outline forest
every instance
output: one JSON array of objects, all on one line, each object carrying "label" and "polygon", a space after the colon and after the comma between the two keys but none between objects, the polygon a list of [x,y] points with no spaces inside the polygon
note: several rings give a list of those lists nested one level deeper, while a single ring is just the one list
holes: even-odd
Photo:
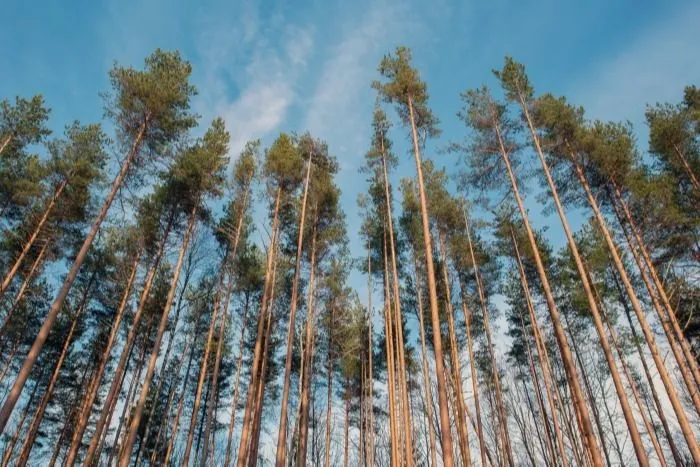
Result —
[{"label": "forest", "polygon": [[[338,183],[341,162],[320,134],[282,132],[267,144],[255,139],[234,155],[225,120],[202,121],[190,105],[197,92],[190,63],[177,51],[156,50],[137,66],[114,64],[104,94],[104,121],[49,129],[50,105],[42,96],[0,96],[0,439],[1,466],[53,465],[344,466],[700,466],[700,209],[700,88],[688,84],[680,102],[647,103],[644,141],[630,123],[595,120],[566,98],[535,89],[522,64],[507,56],[488,82],[454,97],[461,109],[457,115],[434,115],[428,89],[405,46],[384,55],[370,84],[377,95],[361,169],[353,174],[363,193],[357,200],[345,200]],[[443,135],[438,151],[426,151],[426,143],[440,135],[440,118],[463,123],[461,134]],[[563,244],[555,244],[535,210],[548,212],[563,231]],[[345,209],[352,204],[361,214],[361,225],[348,225]],[[412,174],[398,176],[399,157],[411,162]],[[395,151],[393,141],[405,137],[411,151]]]}]

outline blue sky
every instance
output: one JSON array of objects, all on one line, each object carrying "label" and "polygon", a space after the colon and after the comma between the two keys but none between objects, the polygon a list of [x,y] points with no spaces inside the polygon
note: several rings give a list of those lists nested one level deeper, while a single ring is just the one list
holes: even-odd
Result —
[{"label": "blue sky", "polygon": [[[415,63],[428,83],[433,110],[442,122],[443,137],[429,144],[426,153],[453,171],[457,158],[436,153],[451,141],[461,140],[465,131],[456,117],[460,91],[483,84],[496,86],[489,70],[500,66],[506,53],[525,63],[536,90],[567,95],[571,101],[585,106],[590,116],[606,119],[628,119],[641,128],[646,101],[679,101],[684,84],[699,83],[700,4],[696,2],[604,1],[572,2],[548,1],[411,1],[389,0],[346,2],[318,1],[109,1],[31,1],[5,0],[3,7],[4,26],[0,29],[0,98],[42,93],[53,110],[51,124],[56,132],[75,118],[88,123],[102,119],[102,105],[99,93],[110,89],[106,74],[114,61],[139,67],[153,48],[178,49],[194,64],[193,81],[200,91],[193,104],[205,123],[216,115],[224,116],[232,136],[232,157],[248,139],[262,137],[267,143],[280,131],[309,131],[326,140],[342,165],[340,180],[354,253],[360,254],[355,198],[365,188],[357,171],[368,143],[369,123],[375,96],[369,86],[381,56],[401,43],[413,48]],[[395,129],[396,149],[402,160],[399,176],[414,173],[403,129]],[[529,202],[537,226],[549,224],[555,241],[561,238],[557,219],[546,220],[533,200]]]}]

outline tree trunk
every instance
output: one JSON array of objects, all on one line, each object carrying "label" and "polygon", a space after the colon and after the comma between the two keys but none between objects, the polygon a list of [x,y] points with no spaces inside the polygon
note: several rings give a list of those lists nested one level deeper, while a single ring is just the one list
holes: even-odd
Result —
[{"label": "tree trunk", "polygon": [[[129,411],[135,392],[139,380],[145,363],[146,348],[146,344],[144,341],[141,351],[135,373],[132,376],[122,412],[114,438],[108,459],[107,466],[111,466],[115,456],[119,455],[119,454],[123,448],[123,442],[120,446],[120,437],[122,429],[129,415]],[[150,334],[150,326],[146,335]],[[90,464],[84,463],[85,466]],[[115,399],[115,407],[117,401]]]},{"label": "tree trunk", "polygon": [[251,439],[248,463],[249,467],[254,467],[257,463],[257,457],[261,427],[261,423],[264,395],[265,383],[267,375],[267,369],[268,355],[271,337],[271,327],[276,286],[277,261],[273,264],[271,286],[270,291],[264,337],[264,343],[259,381],[254,402],[253,421],[253,429]]},{"label": "tree trunk", "polygon": [[[168,440],[165,457],[163,464],[164,466],[168,466],[173,447],[176,440],[179,427],[180,418],[182,413],[188,385],[190,372],[194,355],[195,345],[197,336],[193,335],[187,367],[183,381],[182,391],[175,418],[172,424],[172,428]],[[195,330],[197,329],[202,314],[198,314],[196,321]]]},{"label": "tree trunk", "polygon": [[[169,214],[168,221],[163,234],[163,238],[151,267],[145,278],[143,287],[127,338],[118,363],[114,373],[114,377],[108,393],[105,399],[101,413],[96,423],[95,430],[84,459],[84,465],[92,465],[96,451],[102,435],[108,415],[121,387],[121,383],[129,355],[136,339],[144,308],[149,296],[157,271],[166,248],[168,239],[174,220],[175,213],[173,209]],[[74,456],[65,463],[66,467],[73,467],[75,460]],[[84,435],[80,434],[73,437],[80,441]]]},{"label": "tree trunk", "polygon": [[[690,393],[697,412],[698,409],[698,386],[700,386],[700,374],[696,359],[685,336],[682,331],[678,322],[677,317],[654,266],[645,243],[637,227],[626,203],[616,183],[612,181],[615,192],[615,199],[611,203],[622,229],[633,257],[638,267],[642,279],[648,291],[655,310],[658,316],[683,376]],[[621,207],[628,225],[637,243],[637,248],[623,222],[620,212]],[[653,280],[655,289],[651,284],[643,263],[648,268]],[[661,298],[665,310],[659,302],[656,292]],[[682,356],[677,348],[680,344]]]},{"label": "tree trunk", "polygon": [[57,296],[54,300],[37,335],[7,398],[0,409],[0,431],[4,430],[9,418],[36,361],[45,343],[66,298],[94,240],[130,168],[132,162],[136,156],[146,129],[145,120],[141,125],[132,147],[122,165],[120,171],[112,184],[111,189],[88,233],[71,267]]},{"label": "tree trunk", "polygon": [[368,467],[374,467],[375,453],[374,447],[375,443],[374,414],[373,381],[373,333],[372,329],[373,315],[372,301],[373,289],[371,266],[371,249],[368,243],[368,333],[368,361],[369,381],[368,385],[369,399],[369,428],[368,426],[369,438]]},{"label": "tree trunk", "polygon": [[674,144],[674,149],[686,172],[688,176],[692,183],[692,184],[696,191],[700,191],[700,182],[694,173],[686,158],[680,149],[677,144]]},{"label": "tree trunk", "polygon": [[119,460],[119,467],[127,467],[131,456],[133,444],[136,438],[143,411],[155,368],[162,339],[168,320],[169,313],[177,288],[180,273],[184,259],[196,222],[196,218],[200,201],[198,195],[197,200],[190,213],[187,229],[185,233],[175,267],[174,272],[166,302],[161,317],[145,378],[137,405],[134,411],[127,439],[125,443],[125,448]]},{"label": "tree trunk", "polygon": [[465,228],[467,235],[469,249],[480,303],[484,322],[484,327],[487,339],[488,352],[491,362],[492,373],[494,381],[496,401],[498,414],[500,418],[500,428],[503,438],[503,443],[510,467],[515,466],[510,439],[508,424],[508,420],[504,404],[500,379],[500,374],[495,356],[491,333],[490,320],[479,271],[475,258],[468,219],[465,210],[464,214]]},{"label": "tree trunk", "polygon": [[543,374],[543,380],[552,416],[553,426],[557,442],[561,462],[564,467],[568,466],[567,455],[557,415],[557,405],[552,388],[556,386],[556,384],[552,377],[551,365],[546,347],[532,302],[532,298],[528,282],[525,273],[515,235],[511,229],[511,237],[513,242],[515,255],[517,262],[519,275],[521,284],[525,298],[538,354],[540,366]]},{"label": "tree trunk", "polygon": [[[576,163],[575,167],[577,176],[585,192],[612,257],[614,265],[628,295],[633,309],[642,329],[646,341],[679,423],[695,463],[700,466],[700,449],[689,421],[673,383],[662,359],[655,339],[626,271],[597,202],[591,191],[580,166]],[[700,395],[687,372],[677,348],[671,340],[671,347],[678,362],[697,411],[700,413]],[[663,325],[665,320],[660,316]]]},{"label": "tree trunk", "polygon": [[228,432],[227,445],[225,457],[224,467],[229,467],[232,446],[234,426],[235,426],[236,414],[239,392],[240,377],[242,366],[243,350],[245,331],[247,324],[249,305],[249,296],[246,295],[243,320],[241,327],[241,333],[239,343],[237,367],[232,400],[231,409],[231,419]]},{"label": "tree trunk", "polygon": [[0,154],[2,154],[5,149],[10,143],[12,140],[12,134],[9,134],[8,136],[3,139],[2,144],[0,144]]},{"label": "tree trunk", "polygon": [[45,209],[39,221],[23,247],[21,251],[0,285],[0,298],[1,300],[20,267],[24,259],[34,244],[42,230],[51,213],[53,208],[63,192],[69,180],[64,179],[58,186]]},{"label": "tree trunk", "polygon": [[65,359],[68,353],[75,330],[80,316],[85,308],[87,294],[86,290],[82,301],[73,319],[67,335],[60,355],[56,363],[49,383],[36,410],[33,418],[27,433],[17,465],[25,465],[28,461],[32,448],[37,436],[39,428],[45,412],[46,408],[52,397]]},{"label": "tree trunk", "polygon": [[434,426],[434,417],[432,409],[433,398],[431,385],[429,377],[428,358],[425,336],[422,297],[422,290],[420,282],[419,269],[416,254],[414,251],[413,256],[414,271],[417,301],[417,306],[419,325],[419,331],[421,347],[421,363],[425,393],[428,423],[429,439],[429,446],[431,461],[431,466],[437,467],[437,451]]},{"label": "tree trunk", "polygon": [[662,404],[655,386],[653,376],[646,361],[646,357],[640,344],[641,340],[635,329],[627,301],[624,298],[624,292],[621,285],[617,277],[613,275],[614,283],[618,293],[619,300],[621,304],[631,332],[633,341],[646,378],[650,391],[654,403],[667,440],[676,464],[683,465],[680,454],[676,445],[667,419]]},{"label": "tree trunk", "polygon": [[72,466],[76,459],[83,435],[88,423],[93,404],[99,390],[100,382],[105,370],[110,354],[118,333],[121,323],[131,292],[138,268],[139,261],[143,250],[140,246],[135,255],[130,274],[121,299],[117,309],[108,340],[98,365],[96,372],[88,389],[86,397],[80,409],[77,425],[74,430],[69,451],[66,458],[65,463],[68,466]]},{"label": "tree trunk", "polygon": [[413,467],[413,455],[412,426],[408,401],[408,386],[406,380],[406,368],[403,338],[403,328],[399,289],[399,279],[397,270],[396,253],[394,242],[393,213],[393,207],[390,193],[386,157],[383,138],[382,137],[381,146],[382,166],[383,170],[385,198],[388,228],[389,243],[392,271],[392,281],[394,300],[394,320],[396,324],[397,330],[398,364],[399,372],[399,383],[401,390],[402,403],[403,433],[405,444],[406,467]]},{"label": "tree trunk", "polygon": [[529,128],[533,143],[540,161],[559,217],[566,236],[570,251],[574,259],[579,277],[583,286],[595,328],[599,338],[604,355],[608,364],[615,388],[635,452],[636,457],[640,465],[648,466],[648,459],[625,390],[605,332],[598,306],[594,298],[579,251],[572,234],[560,200],[557,188],[551,175],[550,169],[542,151],[539,138],[536,133],[526,104],[520,95],[522,109]]},{"label": "tree trunk", "polygon": [[2,467],[7,467],[11,459],[14,448],[18,440],[23,427],[30,410],[32,404],[36,395],[40,380],[41,379],[37,379],[30,394],[28,399],[15,428],[14,432],[5,448],[5,451],[2,460]]},{"label": "tree trunk", "polygon": [[[521,310],[519,315],[522,334],[525,345],[528,361],[528,365],[531,376],[533,382],[533,386],[542,424],[545,431],[546,449],[543,449],[543,452],[547,452],[550,456],[552,465],[556,465],[556,456],[552,437],[551,428],[549,424],[540,386],[539,378],[534,365],[534,359],[532,353],[528,334],[526,330],[524,321]],[[526,393],[528,391],[526,386],[523,382],[523,386]],[[539,438],[539,430],[536,425],[537,432]],[[528,394],[528,402],[531,403]],[[553,415],[556,416],[553,410]],[[534,411],[533,416],[534,419]]]},{"label": "tree trunk", "polygon": [[49,245],[49,241],[47,240],[42,247],[40,251],[27,274],[26,275],[23,282],[14,299],[11,307],[6,316],[0,329],[0,336],[4,335],[5,330],[8,325],[13,314],[23,297],[26,290],[31,282],[38,267],[41,263],[45,254],[48,250]]},{"label": "tree trunk", "polygon": [[592,279],[593,290],[597,299],[601,304],[601,311],[613,344],[621,364],[624,374],[632,393],[639,412],[643,420],[645,427],[661,465],[666,467],[667,463],[652,423],[650,419],[647,415],[644,410],[636,383],[632,377],[626,362],[626,358],[619,345],[616,333],[604,306],[602,306],[602,300]]},{"label": "tree trunk", "polygon": [[385,344],[386,348],[388,392],[390,431],[391,457],[391,467],[396,467],[399,465],[398,442],[398,433],[396,425],[396,405],[394,373],[395,369],[394,362],[393,329],[391,307],[391,294],[389,290],[387,248],[386,231],[384,231],[383,253],[384,263],[384,293],[385,331]]},{"label": "tree trunk", "polygon": [[454,317],[451,296],[451,286],[449,280],[447,268],[448,267],[446,253],[444,234],[440,233],[438,243],[440,257],[443,264],[442,269],[442,279],[445,292],[445,300],[448,323],[450,346],[450,356],[452,371],[452,377],[454,381],[454,390],[456,401],[458,442],[460,454],[465,465],[471,465],[471,455],[469,445],[469,441],[462,384],[461,367],[458,352],[454,321]]},{"label": "tree trunk", "polygon": [[260,361],[264,336],[265,318],[267,307],[267,301],[269,293],[272,265],[276,259],[278,228],[278,218],[281,194],[281,187],[277,191],[272,226],[272,236],[269,248],[266,268],[265,281],[263,288],[263,294],[258,321],[256,342],[255,346],[249,387],[239,446],[237,462],[237,467],[244,467],[248,457],[248,443],[250,436],[250,420],[251,420],[255,394],[255,389],[258,384]]},{"label": "tree trunk", "polygon": [[348,467],[349,463],[349,423],[350,401],[349,393],[345,398],[345,414],[344,437],[344,467]]},{"label": "tree trunk", "polygon": [[529,218],[521,198],[516,179],[511,166],[508,154],[505,148],[498,124],[494,122],[494,126],[498,138],[500,153],[505,165],[517,205],[523,221],[546,299],[555,336],[559,347],[568,384],[571,390],[574,406],[586,446],[594,466],[599,467],[603,464],[591,422],[589,417],[580,383],[577,376],[576,367],[561,321],[559,312],[556,305],[533,232],[529,222]]},{"label": "tree trunk", "polygon": [[333,342],[334,316],[335,308],[331,306],[331,312],[330,323],[328,329],[329,334],[328,339],[327,366],[328,375],[327,380],[327,397],[326,420],[325,440],[324,445],[324,467],[330,467],[330,447],[332,424],[333,377],[334,365],[332,350]]},{"label": "tree trunk", "polygon": [[[222,282],[223,283],[226,269],[225,266],[226,258],[224,258],[220,267],[220,273],[209,327],[206,340],[204,346],[204,354],[200,365],[200,369],[193,406],[186,445],[182,460],[183,465],[188,465],[198,419],[202,393],[208,371],[209,357],[212,341],[220,307]],[[201,422],[206,424],[206,419]]]},{"label": "tree trunk", "polygon": [[308,287],[307,314],[305,328],[305,343],[302,356],[306,363],[303,367],[303,383],[301,391],[299,442],[299,447],[297,453],[297,467],[302,467],[306,465],[307,444],[308,438],[309,410],[311,383],[311,376],[313,372],[313,340],[315,335],[314,288],[316,261],[316,228],[314,223],[312,236],[309,283]]},{"label": "tree trunk", "polygon": [[438,332],[433,332],[437,384],[438,388],[438,397],[440,412],[440,432],[443,449],[443,461],[444,467],[454,467],[452,436],[450,430],[450,420],[443,362],[443,353],[441,337],[439,330],[440,326],[439,313],[435,275],[432,253],[432,244],[430,230],[427,200],[426,198],[422,170],[422,166],[412,98],[408,97],[408,104],[414,155],[416,166],[420,199],[422,224],[429,294],[432,326]]}]

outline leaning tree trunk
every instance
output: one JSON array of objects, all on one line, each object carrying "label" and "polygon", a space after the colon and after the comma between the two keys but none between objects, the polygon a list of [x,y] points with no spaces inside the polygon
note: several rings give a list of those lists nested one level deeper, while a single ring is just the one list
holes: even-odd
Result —
[{"label": "leaning tree trunk", "polygon": [[272,267],[273,263],[276,259],[278,228],[278,220],[281,192],[281,187],[277,191],[272,224],[272,235],[269,247],[263,292],[258,320],[257,333],[252,364],[250,383],[248,390],[246,406],[243,422],[243,426],[240,438],[237,462],[237,467],[245,467],[248,456],[248,447],[250,436],[251,420],[255,394],[255,389],[258,383],[259,375],[260,361],[264,336],[265,318],[267,307],[267,302],[270,291],[270,283]]},{"label": "leaning tree trunk", "polygon": [[64,302],[78,274],[80,268],[85,260],[93,242],[136,156],[146,129],[147,120],[140,125],[138,133],[126,158],[122,164],[120,171],[112,183],[111,189],[88,233],[70,269],[58,294],[51,305],[42,325],[30,349],[8,396],[0,409],[0,431],[4,430],[15,405],[21,394],[23,388],[56,320]]},{"label": "leaning tree trunk", "polygon": [[[681,370],[685,382],[688,387],[697,412],[698,408],[698,388],[700,384],[700,372],[697,361],[683,332],[680,327],[676,315],[649,254],[648,250],[625,201],[616,183],[612,181],[615,193],[612,205],[622,229],[633,257],[638,267],[642,279],[648,291],[654,307]],[[620,206],[630,230],[637,243],[636,247],[622,220],[622,216],[620,212]],[[647,266],[652,277],[655,287],[651,283],[643,264]],[[663,303],[663,307],[659,302],[658,293]],[[682,357],[677,347],[681,346]]]},{"label": "leaning tree trunk", "polygon": [[36,395],[40,380],[39,378],[35,383],[24,408],[18,421],[13,434],[5,447],[5,451],[0,465],[3,467],[7,467],[11,459],[14,448],[19,438],[21,432],[24,426],[25,421],[29,414],[30,409]]},{"label": "leaning tree trunk", "polygon": [[20,267],[23,261],[37,239],[49,217],[54,207],[64,190],[68,182],[68,179],[64,179],[55,191],[33,231],[27,240],[15,261],[5,276],[0,286],[0,298],[1,300]]},{"label": "leaning tree trunk", "polygon": [[468,220],[466,212],[464,212],[465,229],[467,234],[468,243],[479,300],[481,307],[487,341],[488,351],[491,362],[492,374],[494,381],[497,410],[500,420],[500,428],[503,438],[503,443],[510,467],[514,467],[515,464],[511,446],[507,415],[505,409],[499,371],[495,356],[491,333],[490,320],[485,297],[478,268],[475,257]]},{"label": "leaning tree trunk", "polygon": [[[96,423],[95,430],[84,459],[84,465],[92,465],[106,422],[121,388],[123,376],[130,353],[136,339],[144,308],[148,299],[156,274],[167,245],[167,241],[174,221],[175,211],[171,210],[158,251],[151,267],[144,280],[144,284],[126,341],[118,362],[109,391],[104,401],[102,410]],[[75,448],[75,454],[64,462],[67,467],[72,467],[75,462],[78,448],[71,446],[71,453]],[[77,429],[84,431],[73,438],[80,442],[86,427],[81,425]]]},{"label": "leaning tree trunk", "polygon": [[688,161],[683,153],[680,149],[677,144],[674,144],[674,149],[681,163],[689,178],[695,190],[700,192],[700,182],[695,174],[692,169]]},{"label": "leaning tree trunk", "polygon": [[552,388],[556,384],[553,379],[546,345],[542,337],[542,332],[535,313],[529,286],[514,233],[511,230],[511,236],[514,247],[514,251],[518,266],[518,270],[522,289],[525,297],[536,346],[543,375],[543,379],[550,409],[552,413],[552,420],[561,461],[564,467],[568,467],[568,462],[563,438],[556,413],[557,406]]},{"label": "leaning tree trunk", "polygon": [[36,410],[28,431],[25,436],[25,440],[22,449],[17,465],[25,465],[28,460],[42,420],[47,406],[53,396],[54,391],[64,362],[72,342],[72,338],[76,328],[80,316],[85,308],[88,291],[86,290],[84,294],[83,299],[73,319],[67,335],[60,355],[56,363],[49,383]]},{"label": "leaning tree trunk", "polygon": [[86,429],[93,404],[99,390],[100,382],[105,370],[113,346],[119,331],[122,319],[131,293],[131,289],[135,280],[141,255],[143,250],[140,247],[136,252],[130,274],[121,299],[117,309],[110,333],[102,355],[99,362],[98,367],[89,387],[87,393],[80,410],[76,427],[73,432],[70,449],[65,460],[66,466],[72,466],[75,462],[85,429]]},{"label": "leaning tree trunk", "polygon": [[180,273],[184,259],[196,222],[196,218],[200,201],[198,197],[191,211],[186,232],[179,253],[170,287],[157,332],[139,399],[133,414],[124,448],[118,463],[119,467],[127,467],[131,456],[133,444],[136,438],[146,400],[154,372],[162,339],[168,320],[169,313],[177,288]]},{"label": "leaning tree trunk", "polygon": [[14,312],[21,302],[22,299],[38,268],[42,261],[45,254],[48,250],[49,244],[49,240],[47,240],[42,247],[34,262],[25,276],[24,280],[17,293],[14,299],[11,307],[7,313],[5,318],[0,328],[0,336],[4,335],[5,330],[9,324],[12,316]]},{"label": "leaning tree trunk", "polygon": [[291,368],[296,312],[297,312],[298,300],[299,277],[301,272],[301,265],[302,259],[306,209],[310,176],[312,165],[312,153],[310,153],[307,167],[298,228],[296,259],[294,276],[292,285],[290,309],[287,338],[287,348],[285,362],[284,382],[280,410],[280,416],[276,454],[276,467],[284,467],[286,460],[286,435],[288,422],[287,417],[289,393],[289,382],[291,378]]},{"label": "leaning tree trunk", "polygon": [[[585,192],[596,219],[612,257],[614,265],[628,295],[633,309],[640,325],[660,377],[665,388],[694,461],[698,465],[700,465],[700,449],[689,421],[681,402],[677,391],[660,354],[655,338],[620,257],[605,220],[599,208],[597,201],[593,195],[580,165],[575,164],[576,174]],[[678,353],[677,347],[671,341],[671,347],[678,362],[697,411],[700,413],[700,395],[691,381],[683,363],[683,359]],[[661,319],[663,325],[665,320]]]},{"label": "leaning tree trunk", "polygon": [[450,422],[443,356],[442,339],[439,331],[440,325],[438,301],[434,267],[432,255],[433,251],[430,230],[427,200],[425,192],[420,151],[412,98],[408,97],[408,104],[414,155],[416,166],[420,199],[422,225],[425,253],[426,271],[430,304],[432,327],[439,332],[433,332],[434,347],[436,366],[436,374],[438,390],[438,397],[440,412],[440,432],[443,449],[443,461],[444,467],[454,467],[452,436],[450,430]]},{"label": "leaning tree trunk", "polygon": [[571,390],[574,407],[586,447],[594,466],[598,467],[603,465],[597,442],[586,406],[585,400],[577,374],[576,366],[571,351],[551,289],[549,282],[534,234],[530,225],[528,215],[523,203],[507,152],[504,145],[499,125],[494,122],[494,128],[497,134],[500,154],[504,162],[515,200],[522,218],[533,254],[535,262],[547,303],[554,332],[560,352],[568,384]]},{"label": "leaning tree trunk", "polygon": [[526,104],[521,96],[521,106],[530,131],[531,137],[548,184],[554,204],[566,236],[569,248],[575,262],[578,274],[584,289],[593,322],[600,341],[603,352],[605,356],[630,436],[637,460],[641,466],[648,466],[648,458],[626,393],[607,337],[598,306],[594,298],[579,251],[572,234],[549,167],[541,147],[539,138],[535,130]]},{"label": "leaning tree trunk", "polygon": [[221,290],[224,279],[226,268],[225,266],[226,258],[224,258],[220,267],[220,272],[215,299],[206,340],[204,344],[204,352],[200,366],[200,370],[194,398],[193,407],[184,454],[182,460],[183,465],[188,465],[194,439],[200,407],[202,392],[208,370],[209,356],[215,328],[217,321],[221,298]]}]

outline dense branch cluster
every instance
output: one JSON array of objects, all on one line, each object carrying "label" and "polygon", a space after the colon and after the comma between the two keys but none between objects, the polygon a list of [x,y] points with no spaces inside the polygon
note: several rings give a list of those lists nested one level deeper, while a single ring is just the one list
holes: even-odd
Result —
[{"label": "dense branch cluster", "polygon": [[[447,466],[700,465],[700,326],[698,298],[700,291],[700,89],[687,86],[682,103],[648,106],[649,151],[640,150],[631,124],[593,120],[563,97],[536,93],[523,65],[508,57],[494,75],[502,100],[484,86],[464,91],[458,116],[466,130],[434,158],[426,157],[427,142],[440,135],[439,121],[430,108],[428,87],[413,64],[410,48],[400,47],[382,59],[372,86],[377,95],[364,163],[357,177],[367,184],[357,202],[363,224],[349,233],[337,179],[341,167],[326,143],[310,133],[280,134],[268,147],[251,140],[231,162],[226,122],[217,117],[204,130],[190,106],[197,89],[190,83],[191,67],[177,52],[155,51],[140,68],[114,66],[105,105],[114,133],[110,138],[100,124],[71,123],[57,139],[47,125],[50,112],[41,96],[0,101],[0,418],[2,465],[238,465]],[[403,129],[408,135],[415,176],[398,179],[392,136]],[[554,214],[546,220],[561,226],[566,243],[560,250],[530,216],[537,201]],[[350,251],[349,234],[358,236],[363,251]],[[364,275],[368,285],[354,284],[353,276]],[[111,153],[119,154],[114,174]]]}]

